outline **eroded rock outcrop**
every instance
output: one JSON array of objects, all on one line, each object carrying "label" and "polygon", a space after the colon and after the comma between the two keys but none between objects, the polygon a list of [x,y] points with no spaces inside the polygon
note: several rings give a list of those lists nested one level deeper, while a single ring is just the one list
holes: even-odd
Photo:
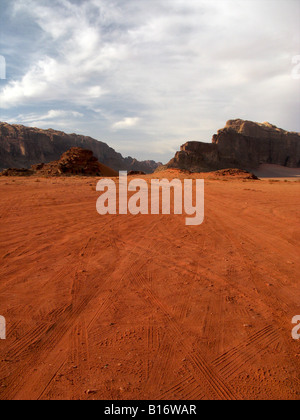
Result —
[{"label": "eroded rock outcrop", "polygon": [[249,180],[258,180],[258,177],[252,173],[249,172],[245,170],[235,168],[233,169],[224,169],[212,172],[209,173],[210,177],[214,179],[225,178]]},{"label": "eroded rock outcrop", "polygon": [[128,176],[133,176],[142,175],[146,175],[146,173],[142,171],[129,171],[128,174]]},{"label": "eroded rock outcrop", "polygon": [[34,175],[35,171],[29,169],[21,168],[22,169],[14,168],[9,168],[0,173],[0,176],[13,177],[26,177]]},{"label": "eroded rock outcrop", "polygon": [[42,163],[40,164],[32,165],[30,169],[9,169],[5,170],[0,174],[3,176],[29,176],[33,175],[40,176],[73,176],[77,175],[84,176],[96,176],[111,177],[118,176],[118,172],[100,163],[94,155],[92,151],[75,147],[64,153],[59,160],[51,162],[47,164]]},{"label": "eroded rock outcrop", "polygon": [[182,169],[186,169],[198,172],[212,171],[229,168],[236,168],[250,170],[257,168],[260,164],[265,163],[275,164],[295,168],[300,167],[300,134],[283,130],[276,127],[268,123],[256,123],[239,119],[228,121],[224,129],[219,130],[217,134],[213,136],[212,143],[192,142],[185,143],[170,162],[165,166],[169,168],[173,167]]},{"label": "eroded rock outcrop", "polygon": [[136,170],[151,173],[161,164],[150,160],[141,162],[131,157],[124,158],[121,154],[117,152],[106,144],[89,137],[73,134],[68,134],[50,129],[45,130],[17,125],[12,125],[5,123],[0,123],[0,170],[13,167],[16,168],[25,168],[29,169],[31,165],[38,164],[41,162],[48,163],[59,159],[62,154],[73,147],[80,147],[86,149],[91,150],[100,162],[117,171],[122,170]]}]

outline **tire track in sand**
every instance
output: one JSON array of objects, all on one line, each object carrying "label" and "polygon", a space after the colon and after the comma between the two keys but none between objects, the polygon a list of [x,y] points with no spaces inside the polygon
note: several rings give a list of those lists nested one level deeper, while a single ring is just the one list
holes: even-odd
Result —
[{"label": "tire track in sand", "polygon": [[[130,271],[128,275],[132,283],[142,295],[145,301],[153,307],[158,308],[164,316],[168,331],[172,336],[177,345],[183,349],[186,356],[190,361],[193,371],[195,379],[205,390],[205,394],[208,398],[214,396],[218,399],[231,400],[237,399],[239,398],[231,388],[215,371],[212,366],[185,343],[185,336],[178,323],[170,314],[169,308],[147,287],[147,282],[140,271],[142,267],[135,267],[135,269]],[[164,363],[168,363],[167,359]]]}]

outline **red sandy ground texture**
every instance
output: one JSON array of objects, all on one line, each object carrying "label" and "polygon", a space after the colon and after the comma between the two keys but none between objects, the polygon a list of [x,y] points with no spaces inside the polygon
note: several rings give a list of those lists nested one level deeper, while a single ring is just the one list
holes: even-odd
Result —
[{"label": "red sandy ground texture", "polygon": [[185,226],[184,216],[98,215],[96,211],[96,180],[91,178],[31,179],[0,179],[0,313],[7,320],[7,340],[0,340],[0,400],[23,399],[159,399],[283,399],[300,400],[300,342],[292,339],[292,318],[300,313],[299,262],[299,236],[300,183],[232,180],[205,180],[205,223],[196,227]]}]

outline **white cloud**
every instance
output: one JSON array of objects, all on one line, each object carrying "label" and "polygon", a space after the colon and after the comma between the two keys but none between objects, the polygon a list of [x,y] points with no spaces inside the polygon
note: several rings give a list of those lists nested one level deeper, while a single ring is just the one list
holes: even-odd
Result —
[{"label": "white cloud", "polygon": [[55,119],[59,118],[71,116],[70,117],[80,118],[84,116],[83,114],[75,111],[54,110],[53,110],[51,110],[45,115],[39,118],[45,120],[51,119]]},{"label": "white cloud", "polygon": [[82,6],[76,5],[67,0],[60,0],[54,6],[45,1],[39,2],[35,0],[15,0],[15,12],[26,13],[40,26],[51,45],[52,55],[47,54],[43,51],[39,51],[39,58],[20,80],[12,80],[1,90],[1,108],[6,109],[30,103],[38,103],[42,101],[76,102],[84,105],[88,105],[109,91],[101,86],[101,77],[115,65],[118,61],[126,56],[126,48],[122,44],[102,41],[101,24],[96,23],[92,24],[89,19],[90,5],[89,1],[84,2]]},{"label": "white cloud", "polygon": [[25,114],[19,114],[15,117],[7,120],[8,123],[15,124],[17,123],[22,124],[34,126],[39,126],[43,129],[53,122],[58,126],[63,126],[67,124],[72,124],[75,118],[77,120],[85,116],[81,113],[76,111],[56,110],[51,110],[44,114],[33,113]]},{"label": "white cloud", "polygon": [[112,128],[116,130],[127,129],[134,127],[137,125],[140,119],[136,117],[132,118],[127,117],[120,121],[113,124]]}]

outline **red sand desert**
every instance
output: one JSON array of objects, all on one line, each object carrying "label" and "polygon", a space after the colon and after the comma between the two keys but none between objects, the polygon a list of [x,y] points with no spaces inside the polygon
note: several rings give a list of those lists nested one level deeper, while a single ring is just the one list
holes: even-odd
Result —
[{"label": "red sand desert", "polygon": [[283,399],[300,400],[300,342],[292,339],[292,318],[300,313],[299,269],[300,265],[299,240],[300,183],[294,180],[277,182],[234,179],[230,178],[205,180],[205,222],[197,227],[185,226],[184,216],[98,215],[96,209],[96,178],[0,178],[0,261],[0,314],[7,319],[7,340],[0,340],[0,399]]}]

